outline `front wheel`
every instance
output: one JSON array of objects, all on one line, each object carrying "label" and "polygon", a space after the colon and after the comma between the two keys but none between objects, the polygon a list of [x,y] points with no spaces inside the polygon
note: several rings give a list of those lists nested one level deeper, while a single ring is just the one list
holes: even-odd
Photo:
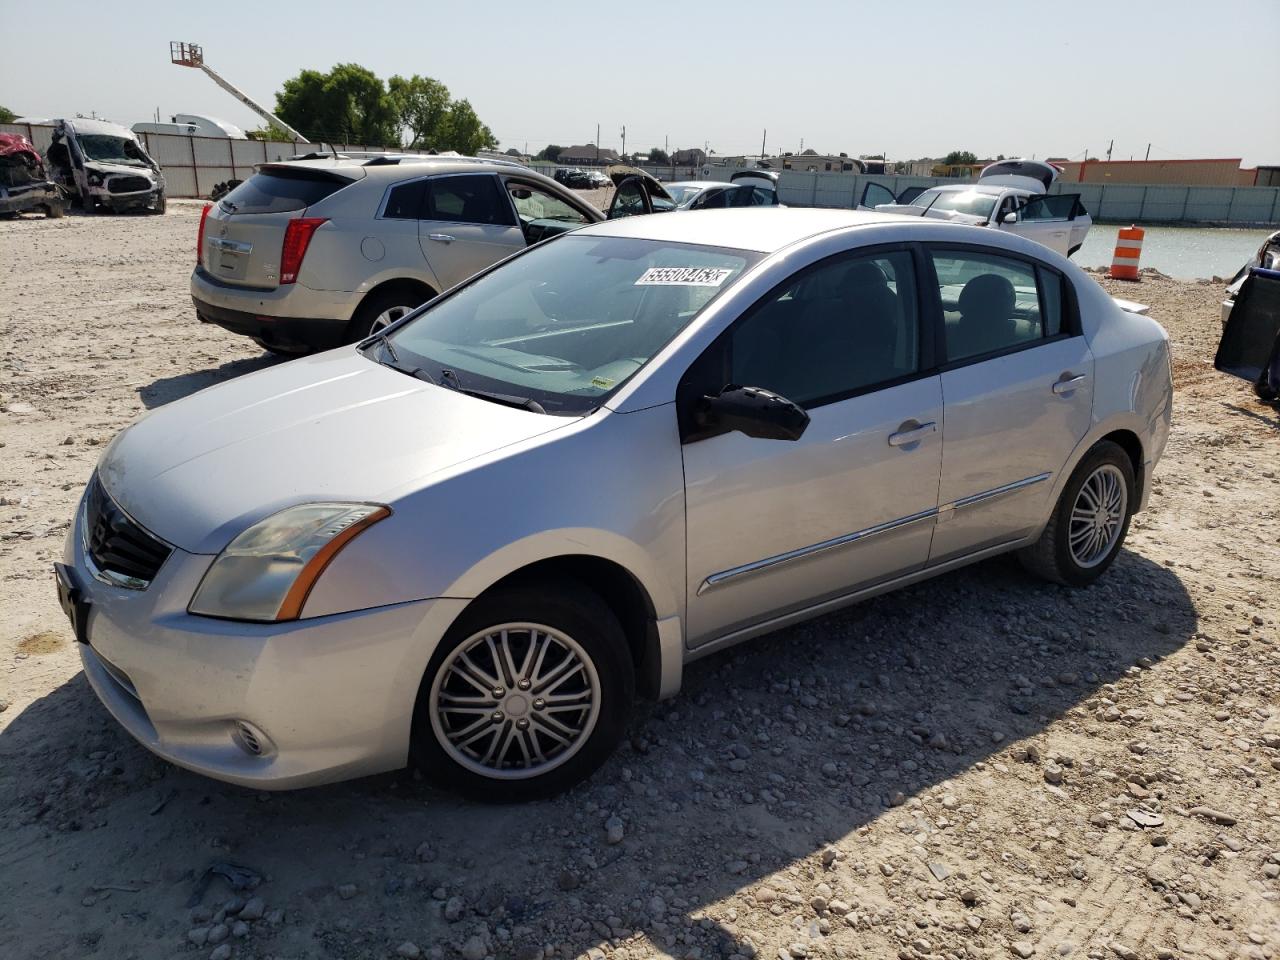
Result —
[{"label": "front wheel", "polygon": [[1136,503],[1136,485],[1132,463],[1126,451],[1113,441],[1101,441],[1088,452],[1070,476],[1047,526],[1035,544],[1020,551],[1019,559],[1029,571],[1048,580],[1070,586],[1085,586],[1096,580],[1111,565],[1123,544]]},{"label": "front wheel", "polygon": [[413,759],[427,776],[470,797],[487,801],[519,801],[554,795],[585,779],[608,758],[622,735],[634,692],[634,673],[624,633],[612,611],[597,596],[582,588],[551,583],[503,590],[472,605],[444,637],[424,676],[414,715]]}]

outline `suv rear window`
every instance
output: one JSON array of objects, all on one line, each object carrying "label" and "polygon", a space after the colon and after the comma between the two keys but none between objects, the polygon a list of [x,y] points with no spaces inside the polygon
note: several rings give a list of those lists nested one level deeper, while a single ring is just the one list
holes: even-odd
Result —
[{"label": "suv rear window", "polygon": [[287,212],[303,209],[327,197],[352,182],[344,178],[338,179],[322,176],[259,172],[255,174],[231,191],[220,202],[225,212],[237,214],[257,214]]}]

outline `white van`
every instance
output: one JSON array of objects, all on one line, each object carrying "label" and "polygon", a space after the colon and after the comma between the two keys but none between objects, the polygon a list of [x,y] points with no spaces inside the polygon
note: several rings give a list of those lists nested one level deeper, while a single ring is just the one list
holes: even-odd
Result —
[{"label": "white van", "polygon": [[104,209],[114,212],[144,210],[163,214],[165,210],[165,181],[158,164],[146,152],[134,133],[125,127],[105,121],[78,117],[55,120],[52,142],[45,155],[49,176],[89,213]]}]

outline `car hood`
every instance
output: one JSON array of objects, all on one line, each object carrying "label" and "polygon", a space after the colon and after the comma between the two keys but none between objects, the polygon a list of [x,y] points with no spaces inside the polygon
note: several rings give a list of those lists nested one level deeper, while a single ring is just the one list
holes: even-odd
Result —
[{"label": "car hood", "polygon": [[141,175],[154,181],[154,171],[146,165],[141,163],[135,165],[92,160],[94,161],[86,161],[85,166],[87,170],[109,176],[122,174]]},{"label": "car hood", "polygon": [[573,418],[539,414],[486,401],[418,380],[344,348],[314,357],[300,359],[221,384],[161,407],[119,435],[105,453],[97,469],[108,492],[127,513],[157,536],[191,553],[215,553],[251,524],[290,505],[325,500],[385,502],[396,491],[450,467],[576,422]]}]

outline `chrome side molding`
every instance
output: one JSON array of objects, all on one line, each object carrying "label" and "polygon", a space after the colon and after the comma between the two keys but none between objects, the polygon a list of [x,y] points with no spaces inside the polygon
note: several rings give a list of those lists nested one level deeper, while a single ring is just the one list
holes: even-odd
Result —
[{"label": "chrome side molding", "polygon": [[754,574],[773,567],[866,540],[878,535],[926,520],[935,519],[940,522],[948,518],[956,511],[985,503],[1049,480],[1053,472],[1047,472],[953,501],[937,508],[910,515],[817,543],[772,556],[710,575],[698,587],[696,595],[701,596],[708,591],[736,579]]}]

